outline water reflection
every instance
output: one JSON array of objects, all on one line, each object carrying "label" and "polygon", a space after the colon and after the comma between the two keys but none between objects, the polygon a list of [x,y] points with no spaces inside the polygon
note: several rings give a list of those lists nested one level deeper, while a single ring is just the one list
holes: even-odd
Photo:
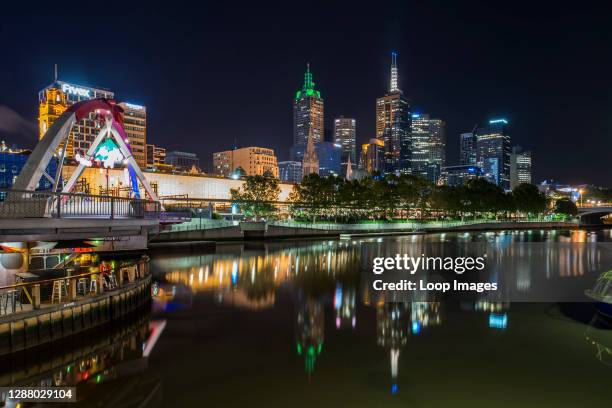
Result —
[{"label": "water reflection", "polygon": [[[612,268],[609,230],[592,233],[584,231],[512,231],[494,233],[446,234],[339,241],[270,243],[258,245],[220,245],[214,254],[178,256],[152,256],[152,269],[164,296],[156,302],[181,304],[180,308],[160,308],[167,318],[174,309],[187,312],[192,308],[220,313],[239,330],[247,321],[280,320],[279,326],[294,326],[294,335],[290,341],[275,331],[251,327],[245,335],[251,338],[263,337],[262,342],[281,341],[299,362],[300,369],[312,383],[335,363],[343,344],[355,341],[359,348],[344,364],[357,364],[361,360],[371,361],[372,346],[384,354],[385,393],[403,395],[399,388],[408,389],[417,381],[412,366],[416,361],[445,371],[447,360],[456,358],[449,350],[463,350],[472,357],[474,371],[491,369],[480,354],[480,345],[509,366],[522,361],[523,369],[542,356],[529,354],[532,341],[546,343],[551,351],[565,350],[566,342],[577,339],[592,348],[583,364],[610,362],[611,329],[604,327],[589,327],[588,322],[557,312],[552,318],[546,306],[515,302],[535,295],[542,296],[552,287],[557,295],[582,297],[583,288],[589,288],[602,269]],[[445,294],[429,292],[417,292],[407,301],[400,301],[391,294],[373,291],[369,281],[373,257],[404,253],[437,256],[468,256],[484,249],[491,257],[487,270],[473,279],[500,283],[501,291],[489,293]],[[420,277],[433,281],[448,279],[444,274],[431,273]],[[208,299],[216,305],[198,306],[197,299]],[[431,353],[436,349],[447,352],[444,358]],[[577,357],[563,352],[561,359]],[[231,318],[239,311],[240,319]]]}]

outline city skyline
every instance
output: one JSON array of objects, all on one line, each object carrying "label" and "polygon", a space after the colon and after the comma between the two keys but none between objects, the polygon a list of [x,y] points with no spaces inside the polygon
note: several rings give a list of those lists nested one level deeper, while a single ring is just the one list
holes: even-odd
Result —
[{"label": "city skyline", "polygon": [[[395,17],[385,21],[384,27],[370,27],[358,46],[347,34],[317,30],[308,41],[299,39],[295,47],[287,47],[288,39],[279,39],[274,45],[265,42],[287,27],[281,22],[281,27],[262,30],[248,24],[229,38],[221,38],[219,24],[206,31],[187,18],[170,18],[157,33],[139,33],[138,28],[161,19],[154,15],[139,19],[131,28],[124,17],[111,23],[112,29],[131,35],[136,40],[150,34],[150,40],[139,49],[128,51],[127,47],[117,46],[117,56],[107,63],[101,58],[85,58],[84,39],[74,38],[75,45],[63,44],[70,37],[68,29],[58,28],[60,40],[54,49],[43,49],[33,36],[23,35],[26,27],[35,25],[41,18],[30,18],[28,23],[16,15],[12,23],[2,22],[6,55],[16,61],[1,68],[5,95],[1,104],[36,126],[36,93],[52,81],[53,64],[59,64],[59,80],[113,89],[122,99],[148,106],[148,141],[175,150],[194,151],[206,164],[214,152],[229,149],[235,137],[239,146],[257,145],[274,149],[280,160],[286,160],[291,141],[291,100],[301,81],[305,64],[309,62],[317,77],[317,87],[325,100],[325,128],[332,130],[334,118],[341,115],[357,119],[357,147],[375,136],[374,103],[389,83],[388,56],[391,50],[398,50],[400,87],[413,102],[413,112],[425,112],[447,123],[447,165],[459,164],[459,135],[496,117],[508,118],[513,145],[520,145],[533,152],[535,159],[534,182],[552,178],[561,182],[609,185],[609,176],[600,170],[606,163],[606,153],[610,148],[607,91],[601,78],[611,62],[608,56],[599,56],[601,27],[594,23],[583,34],[585,41],[577,43],[578,37],[564,31],[558,19],[568,22],[578,29],[597,16],[593,9],[571,14],[556,9],[547,17],[537,12],[529,17],[500,13],[484,23],[476,12],[471,26],[454,22],[440,35],[426,29],[420,42],[406,41],[416,28],[408,29],[410,18],[406,8],[399,8],[398,15],[407,20],[400,25]],[[264,90],[264,103],[253,103],[247,98],[231,121],[225,112],[235,97]],[[5,128],[2,135],[9,142],[31,147],[36,139],[26,139],[24,134]],[[486,29],[492,29],[504,47],[494,47],[493,39],[476,40],[476,35]],[[510,42],[511,23],[518,18],[525,30]],[[357,23],[367,20],[357,9],[349,32],[357,32]],[[416,14],[431,17],[438,8],[423,10],[414,5]],[[182,45],[172,41],[187,31],[193,34]],[[438,14],[440,23],[450,21],[451,10]],[[581,123],[562,120],[570,114],[585,118]],[[198,53],[188,50],[198,40],[205,40]],[[564,37],[552,42],[558,49],[544,50],[555,35]],[[172,33],[169,40],[158,42],[160,36]],[[567,104],[563,94],[580,103]],[[166,62],[179,54],[185,60]],[[326,27],[329,23],[323,16],[318,24]],[[341,39],[347,43],[345,48],[335,47]],[[467,6],[462,15],[475,10]],[[216,39],[222,42],[218,46],[210,45]],[[20,55],[21,47],[31,51]],[[207,51],[207,59],[197,55]],[[89,22],[90,31],[98,24]],[[252,58],[255,53],[262,54],[257,60]]]}]

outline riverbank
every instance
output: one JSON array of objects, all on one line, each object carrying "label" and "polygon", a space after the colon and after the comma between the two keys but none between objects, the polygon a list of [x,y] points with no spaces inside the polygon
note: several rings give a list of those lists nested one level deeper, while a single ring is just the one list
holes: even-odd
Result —
[{"label": "riverbank", "polygon": [[72,336],[121,318],[145,305],[150,303],[151,276],[149,275],[136,282],[126,284],[118,289],[102,293],[98,295],[84,298],[69,303],[45,305],[41,308],[23,312],[5,315],[0,318],[0,356],[32,348]]},{"label": "riverbank", "polygon": [[365,224],[303,223],[287,222],[257,223],[256,228],[245,228],[238,223],[232,224],[224,221],[217,224],[208,223],[205,229],[182,229],[178,228],[161,233],[151,241],[150,248],[178,249],[184,246],[192,247],[196,242],[214,242],[260,240],[338,238],[349,236],[366,236],[399,235],[448,232],[491,231],[506,230],[551,229],[574,229],[579,228],[579,224],[574,222],[546,221],[522,222],[502,222],[492,221],[420,223],[416,222],[398,223],[377,223]]}]

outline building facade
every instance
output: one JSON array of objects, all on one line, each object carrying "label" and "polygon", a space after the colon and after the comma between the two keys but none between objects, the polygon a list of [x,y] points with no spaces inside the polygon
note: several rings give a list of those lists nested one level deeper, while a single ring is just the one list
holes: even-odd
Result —
[{"label": "building facade", "polygon": [[333,140],[335,144],[340,145],[342,150],[341,158],[342,170],[344,174],[346,171],[347,162],[355,163],[357,162],[356,141],[356,120],[352,118],[346,118],[342,117],[334,119]]},{"label": "building facade", "polygon": [[389,90],[384,96],[377,99],[376,104],[376,137],[384,141],[385,151],[385,172],[391,172],[399,171],[408,173],[411,169],[411,103],[403,94],[399,87],[398,81],[397,54],[392,52],[391,77]]},{"label": "building facade", "polygon": [[[315,144],[324,140],[324,100],[321,98],[320,91],[316,90],[312,74],[309,68],[309,63],[304,76],[304,82],[301,90],[297,90],[293,103],[293,146],[306,146],[310,132],[312,132]],[[291,160],[297,160],[293,156]]]},{"label": "building facade", "polygon": [[367,143],[362,145],[361,153],[359,163],[359,169],[363,170],[369,173],[379,172],[383,172],[385,168],[385,148],[384,141],[377,138],[373,138]]},{"label": "building facade", "polygon": [[416,113],[412,115],[412,149],[411,166],[412,174],[420,176],[427,179],[433,183],[437,183],[440,175],[440,171],[445,165],[445,148],[446,144],[445,133],[445,122],[439,119],[431,119],[428,114],[420,114]]},{"label": "building facade", "polygon": [[507,131],[508,122],[504,119],[495,119],[489,121],[489,126],[477,129],[477,159],[479,167],[482,169],[485,178],[505,190],[510,190],[510,162],[511,150],[510,137]]},{"label": "building facade", "polygon": [[460,165],[476,165],[478,153],[477,152],[477,137],[475,128],[472,132],[462,133],[460,136]]},{"label": "building facade", "polygon": [[123,127],[127,135],[132,154],[139,167],[143,169],[147,167],[147,117],[146,108],[147,107],[125,102],[119,104],[123,109]]},{"label": "building facade", "polygon": [[338,176],[342,175],[341,156],[342,158],[342,145],[330,142],[321,142],[314,147],[316,151],[319,164],[319,175],[322,177],[326,177],[331,175]]},{"label": "building facade", "polygon": [[271,175],[272,177],[279,178],[279,170],[276,156],[273,149],[251,146],[227,151],[217,152],[213,154],[213,164],[215,173],[226,177],[239,167],[242,168],[247,176],[262,175]]},{"label": "building facade", "polygon": [[147,162],[147,168],[156,168],[159,166],[165,166],[166,154],[166,149],[152,144],[147,144],[147,152],[146,156]]},{"label": "building facade", "polygon": [[165,163],[172,166],[175,170],[180,171],[191,171],[195,168],[198,172],[200,167],[199,159],[195,153],[186,152],[180,151],[171,151],[166,153]]},{"label": "building facade", "polygon": [[442,178],[445,185],[456,187],[461,186],[465,184],[468,180],[479,178],[483,175],[481,168],[477,166],[473,165],[461,165],[457,166],[449,166],[442,169]]},{"label": "building facade", "polygon": [[515,146],[512,150],[510,162],[510,183],[511,189],[513,189],[520,184],[525,183],[532,184],[532,155],[531,151],[523,151],[520,146]]},{"label": "building facade", "polygon": [[314,144],[314,136],[312,128],[308,135],[307,141],[306,148],[303,155],[302,164],[302,177],[312,174],[319,174],[319,161],[316,150]]},{"label": "building facade", "polygon": [[[39,92],[39,128],[42,136],[59,115],[55,115],[60,109],[65,100],[66,108],[80,101],[98,98],[114,99],[114,93],[106,89],[73,84],[57,80]],[[91,113],[88,117],[74,124],[68,139],[68,146],[66,150],[66,157],[72,158],[78,154],[83,157],[100,131],[101,126],[96,117],[96,113]]]},{"label": "building facade", "polygon": [[299,183],[302,178],[302,163],[297,161],[284,161],[278,162],[279,172],[279,177],[282,182],[295,183]]}]

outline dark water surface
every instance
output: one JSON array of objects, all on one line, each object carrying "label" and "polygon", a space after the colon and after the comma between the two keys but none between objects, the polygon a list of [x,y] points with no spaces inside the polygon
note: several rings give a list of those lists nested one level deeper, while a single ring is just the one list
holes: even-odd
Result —
[{"label": "dark water surface", "polygon": [[[123,329],[122,339],[97,350],[96,364],[105,360],[108,365],[79,383],[78,391],[89,398],[71,406],[266,407],[575,407],[612,405],[612,325],[588,303],[572,303],[567,300],[585,300],[583,293],[603,271],[612,269],[612,230],[596,231],[540,231],[444,234],[331,241],[292,241],[244,244],[219,244],[214,254],[154,254],[150,263],[156,281],[152,313]],[[405,302],[371,289],[371,258],[407,252],[447,255],[467,254],[479,250],[483,242],[491,253],[488,268],[477,279],[499,282],[502,289],[494,293],[421,293]]]}]

